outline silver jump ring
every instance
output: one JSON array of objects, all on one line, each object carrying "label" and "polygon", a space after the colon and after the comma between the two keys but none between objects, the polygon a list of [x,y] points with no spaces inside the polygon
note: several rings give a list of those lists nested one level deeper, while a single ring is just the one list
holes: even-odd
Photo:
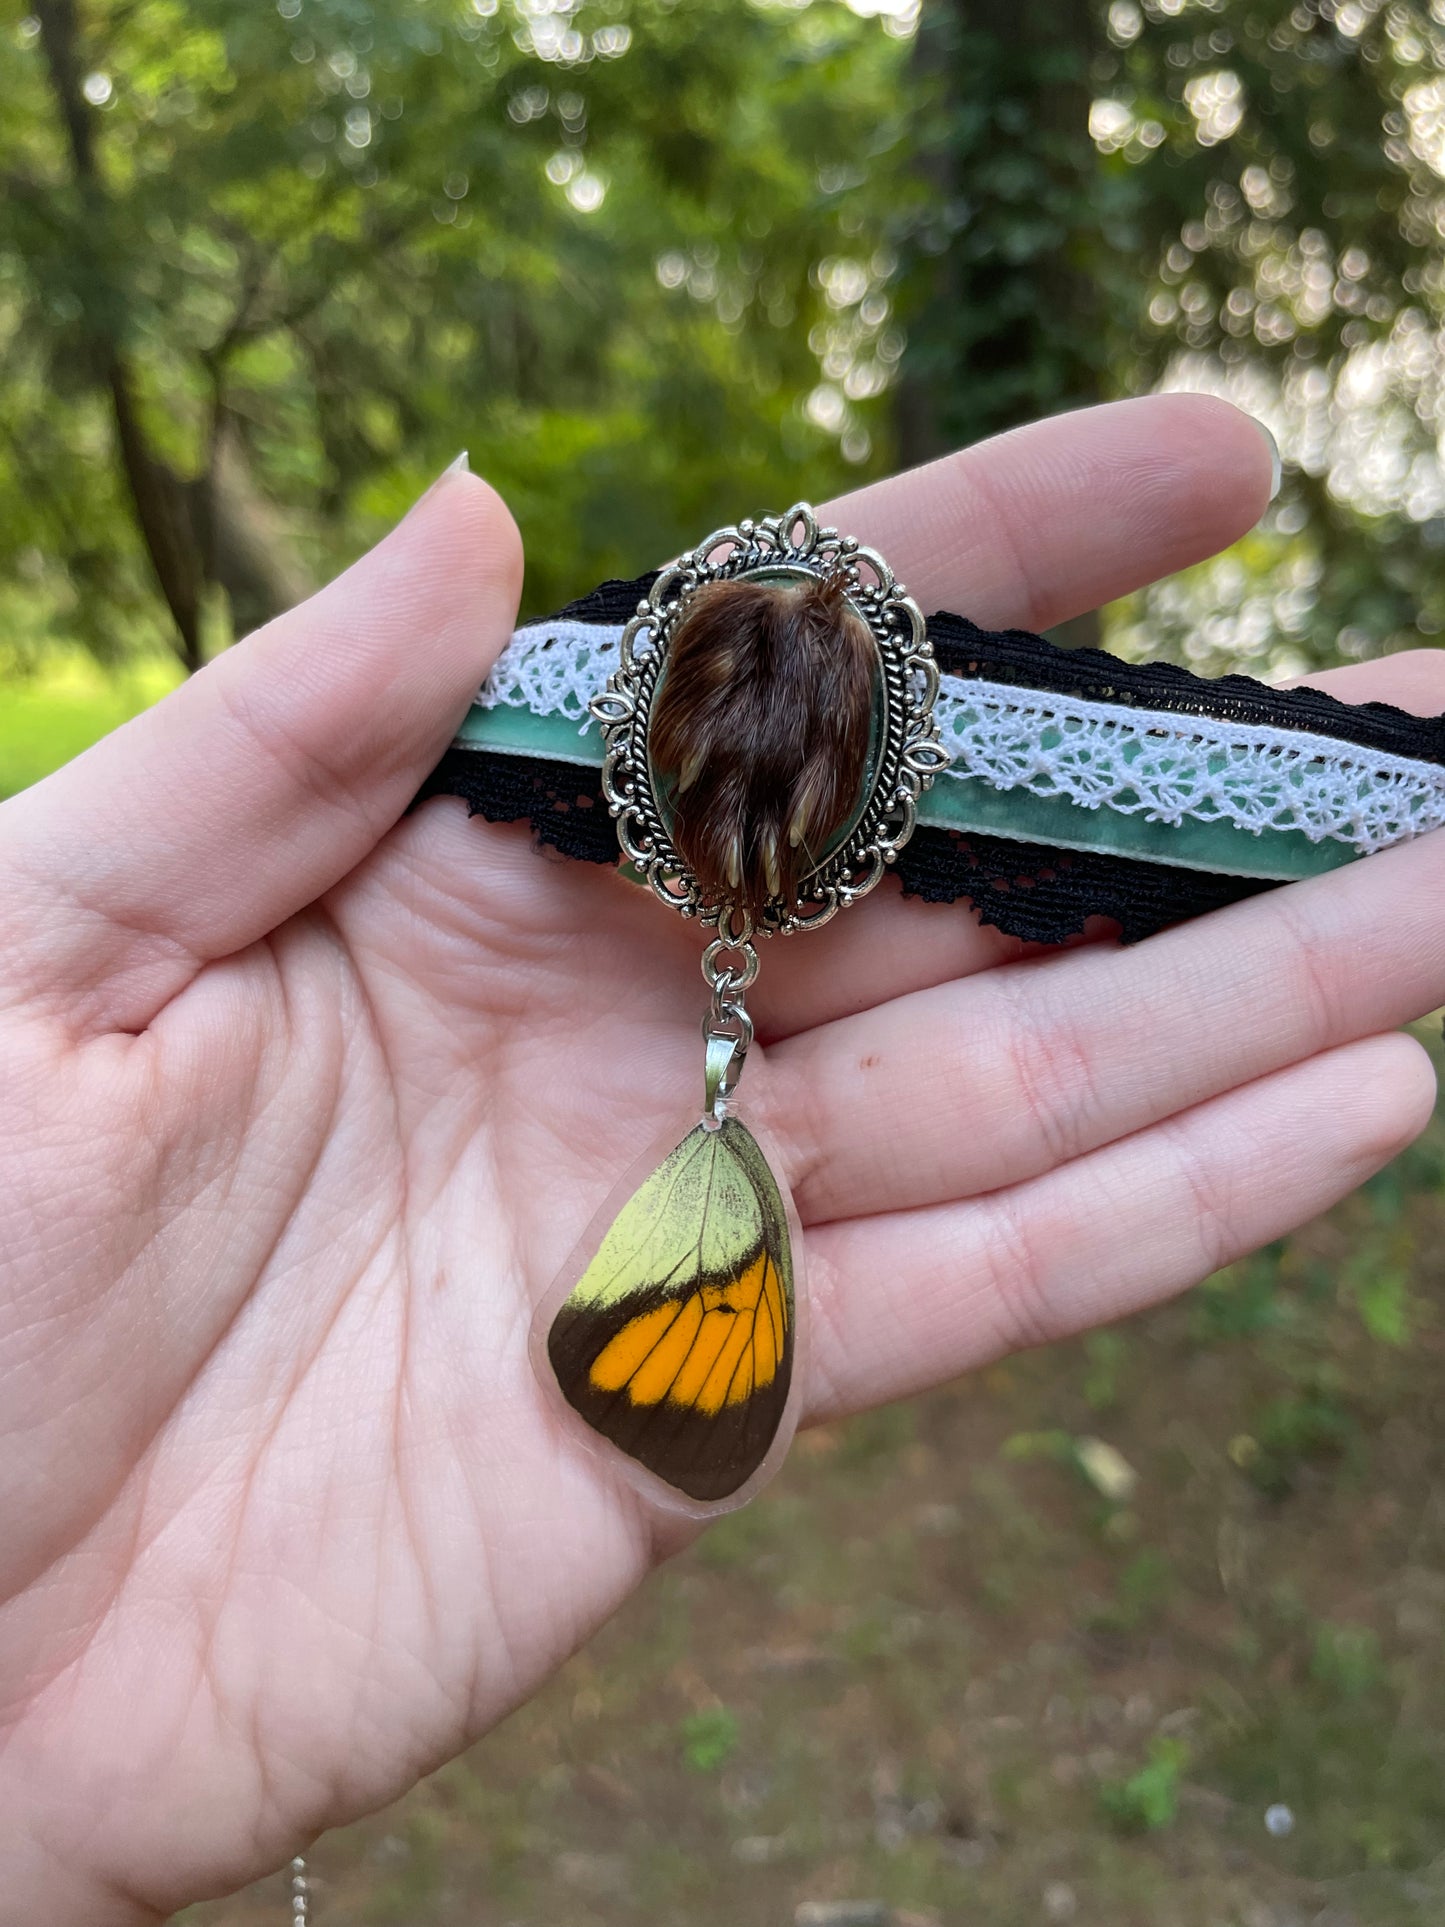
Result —
[{"label": "silver jump ring", "polygon": [[[731,988],[744,993],[755,982],[760,968],[758,953],[750,941],[730,942],[721,936],[712,940],[704,950],[701,966],[705,981],[713,988],[725,969],[731,980]],[[719,960],[726,952],[742,958],[741,970],[730,964],[719,968]]]}]

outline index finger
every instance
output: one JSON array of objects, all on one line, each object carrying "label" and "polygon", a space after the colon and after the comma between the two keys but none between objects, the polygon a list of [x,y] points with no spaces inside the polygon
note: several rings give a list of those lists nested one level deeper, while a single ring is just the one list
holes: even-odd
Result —
[{"label": "index finger", "polygon": [[[1092,407],[1030,425],[824,504],[819,517],[878,549],[926,615],[947,608],[988,627],[1049,628],[1220,551],[1249,530],[1266,508],[1276,480],[1274,444],[1258,422],[1225,402],[1196,394],[1166,394]],[[1021,954],[1020,941],[979,923],[962,903],[949,910],[901,898],[891,884],[859,912],[771,958],[757,991],[757,1012],[768,1034],[784,1034]]]}]

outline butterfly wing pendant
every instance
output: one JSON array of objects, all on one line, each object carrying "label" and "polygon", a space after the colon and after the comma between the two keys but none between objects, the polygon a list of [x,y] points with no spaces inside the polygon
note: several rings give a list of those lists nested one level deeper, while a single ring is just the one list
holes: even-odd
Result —
[{"label": "butterfly wing pendant", "polygon": [[756,937],[818,928],[873,889],[912,832],[918,799],[947,760],[933,711],[939,680],[922,614],[879,553],[828,527],[802,502],[786,513],[720,530],[656,576],[620,634],[618,666],[588,707],[605,743],[602,786],[631,875],[712,934],[699,961],[711,998],[701,1026],[705,1044],[703,1118],[638,1186],[540,1312],[532,1334],[533,1359],[595,1441],[607,1440],[638,1488],[694,1515],[726,1510],[750,1497],[782,1455],[791,1419],[802,1295],[795,1219],[761,1147],[729,1107],[755,1032],[745,999],[760,970]]},{"label": "butterfly wing pendant", "polygon": [[763,1152],[746,1126],[732,1116],[695,1126],[623,1205],[549,1327],[545,1353],[565,1400],[592,1430],[669,1489],[689,1509],[724,1509],[747,1496],[781,1434],[792,1382],[796,1327],[793,1244],[787,1205]]}]

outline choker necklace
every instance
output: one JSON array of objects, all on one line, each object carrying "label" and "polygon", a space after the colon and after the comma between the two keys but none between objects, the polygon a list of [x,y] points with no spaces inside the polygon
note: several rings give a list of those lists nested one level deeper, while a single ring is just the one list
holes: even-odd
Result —
[{"label": "choker necklace", "polygon": [[579,861],[618,862],[666,907],[704,926],[700,1110],[690,1129],[655,1148],[606,1204],[536,1316],[531,1355],[565,1424],[658,1504],[703,1518],[746,1502],[778,1465],[792,1431],[806,1312],[797,1219],[766,1147],[734,1105],[753,1032],[746,1001],[770,938],[804,936],[865,896],[891,868],[907,892],[941,904],[965,898],[986,922],[1029,941],[1060,943],[1098,914],[1115,920],[1125,941],[1261,890],[1320,873],[1445,823],[1445,723],[1376,704],[1349,706],[1313,689],[1276,690],[1239,675],[1212,682],[1167,664],[1130,665],[1095,651],[1065,651],[1026,631],[989,632],[946,612],[925,618],[878,553],[828,528],[804,505],[720,530],[660,571],[600,589],[515,633],[421,796],[456,795],[490,821],[528,821],[541,840]]}]

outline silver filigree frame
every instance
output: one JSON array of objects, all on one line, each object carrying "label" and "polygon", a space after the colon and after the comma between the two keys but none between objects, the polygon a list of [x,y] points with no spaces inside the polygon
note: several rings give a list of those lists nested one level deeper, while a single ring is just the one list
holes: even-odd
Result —
[{"label": "silver filigree frame", "polygon": [[933,715],[939,675],[922,614],[878,552],[819,524],[813,508],[800,502],[784,514],[721,529],[663,570],[623,632],[619,667],[589,708],[602,727],[606,749],[602,781],[623,852],[664,903],[731,936],[749,937],[729,904],[708,898],[672,843],[654,786],[647,744],[650,714],[673,634],[693,594],[706,583],[756,573],[843,574],[847,598],[868,625],[877,646],[884,711],[870,790],[852,830],[804,881],[793,904],[769,904],[757,932],[784,933],[819,927],[872,889],[914,832],[918,799],[949,762]]}]

